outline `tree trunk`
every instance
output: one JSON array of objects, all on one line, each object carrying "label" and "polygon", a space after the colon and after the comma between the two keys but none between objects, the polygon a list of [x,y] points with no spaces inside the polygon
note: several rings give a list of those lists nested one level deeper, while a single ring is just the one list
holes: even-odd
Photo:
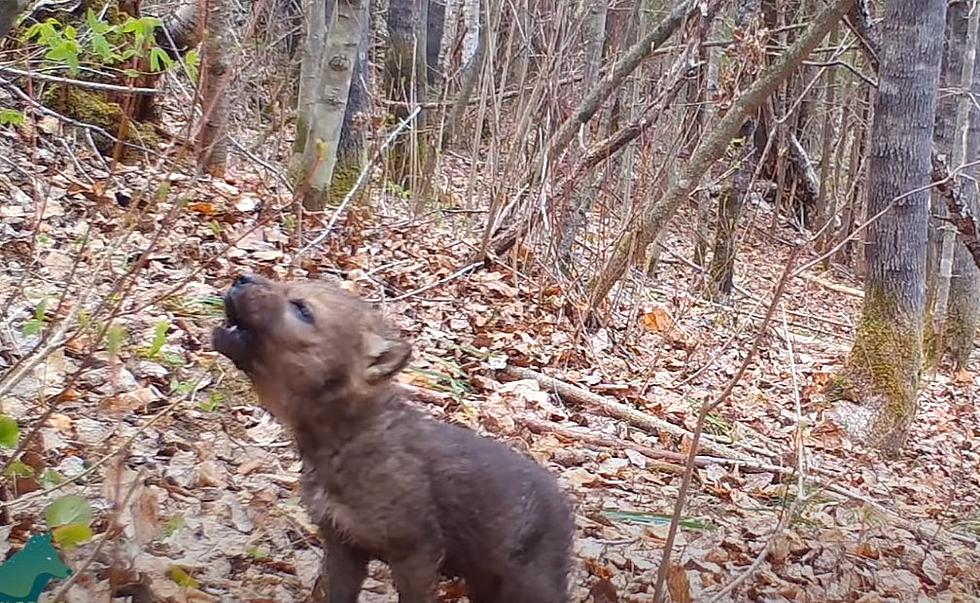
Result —
[{"label": "tree trunk", "polygon": [[[729,299],[734,286],[734,271],[737,242],[738,223],[748,196],[757,163],[757,149],[754,142],[758,118],[757,113],[744,121],[738,135],[741,144],[735,145],[738,158],[737,168],[725,190],[718,198],[717,222],[712,257],[708,272],[710,296],[715,302],[726,303]],[[759,0],[739,0],[736,9],[735,26],[737,31],[735,39],[745,39],[747,46],[756,43],[755,36],[757,17],[761,9]],[[738,71],[740,77],[727,79],[734,82],[741,78],[742,83],[753,80],[763,65],[744,61],[731,61],[730,68]],[[759,57],[759,62],[764,61],[764,57]]]},{"label": "tree trunk", "polygon": [[[698,104],[697,125],[697,139],[704,137],[708,131],[708,125],[717,118],[716,96],[719,89],[719,78],[721,51],[718,47],[706,48],[702,45],[699,58],[706,65],[703,71],[701,97],[695,100]],[[707,267],[710,227],[710,219],[713,197],[709,187],[704,186],[698,196],[698,203],[695,244],[693,254],[693,260],[698,266]]]},{"label": "tree trunk", "polygon": [[[980,25],[980,12],[975,11],[969,16],[964,2],[956,2],[949,7],[947,20],[955,34],[955,39],[960,43],[954,48],[952,35],[949,45],[948,80],[956,84],[944,88],[952,87],[958,90],[971,89],[977,46],[978,25]],[[932,328],[926,337],[926,349],[927,359],[935,361],[936,365],[942,360],[942,353],[945,349],[944,336],[957,236],[956,228],[946,222],[940,229],[939,273],[936,280],[935,301],[932,316]],[[951,136],[945,148],[953,166],[963,165],[968,159],[966,138],[973,101],[967,94],[960,93],[952,96],[949,111],[953,115]],[[963,184],[967,184],[962,176],[958,176],[962,190]],[[958,55],[957,61],[952,60],[954,53]],[[943,152],[937,141],[937,150]],[[966,34],[959,34],[965,28]]]},{"label": "tree trunk", "polygon": [[[945,326],[942,332],[945,345],[939,348],[953,360],[954,371],[964,370],[968,362],[980,318],[980,272],[971,253],[963,243],[962,235],[958,235],[954,249]],[[980,111],[969,97],[963,96],[959,107],[968,111],[963,153],[959,161],[963,163],[975,161],[980,151]],[[977,47],[977,15],[973,14],[969,29],[972,39],[968,43],[973,51],[972,67],[969,63],[969,52],[964,67],[964,76],[972,68],[971,92],[974,99],[980,97],[980,51]],[[977,186],[975,180],[978,172],[977,166],[966,169],[960,178],[963,201],[972,211],[973,215],[977,215]],[[950,5],[948,10],[954,14],[968,12],[955,5]]]},{"label": "tree trunk", "polygon": [[[572,253],[575,240],[580,230],[586,224],[596,197],[601,193],[602,169],[588,176],[589,183],[573,188],[568,212],[561,229],[558,233],[557,252],[558,267],[566,274],[572,274]],[[604,46],[606,29],[606,17],[608,9],[608,0],[588,0],[588,16],[586,26],[586,66],[585,75],[581,83],[581,88],[585,94],[593,88],[602,64],[602,50]]]},{"label": "tree trunk", "polygon": [[591,284],[593,310],[601,303],[626,271],[634,248],[647,248],[657,237],[673,215],[699,182],[701,177],[713,163],[723,155],[730,142],[738,133],[746,119],[755,112],[779,84],[796,68],[824,37],[833,25],[839,21],[855,0],[837,0],[814,16],[808,28],[778,60],[764,71],[736,101],[708,136],[701,141],[689,160],[671,178],[667,191],[659,201],[650,203],[644,208],[636,229],[620,240],[604,270]]},{"label": "tree trunk", "polygon": [[[828,66],[824,73],[824,121],[821,136],[821,146],[818,196],[815,204],[817,213],[815,228],[818,234],[815,247],[818,253],[824,253],[831,245],[833,230],[832,226],[836,211],[835,197],[831,195],[829,190],[831,161],[831,153],[835,137],[834,116],[836,112],[836,69],[832,66]],[[837,44],[838,28],[834,27],[830,35],[828,45],[834,48]],[[824,263],[824,267],[829,267],[829,257]]]},{"label": "tree trunk", "polygon": [[227,84],[224,80],[228,67],[225,46],[232,41],[228,29],[230,25],[228,0],[207,0],[206,33],[204,43],[204,57],[205,67],[203,76],[201,99],[203,122],[198,134],[197,148],[199,165],[208,173],[214,176],[223,176],[226,167],[228,155],[226,131],[228,104]]},{"label": "tree trunk", "polygon": [[[937,111],[935,119],[934,142],[936,152],[944,156],[948,165],[953,163],[953,151],[958,101],[958,96],[951,91],[959,86],[966,48],[968,23],[964,3],[953,3],[947,11],[946,31],[940,80],[940,87],[948,92],[937,99]],[[932,209],[929,222],[926,267],[926,316],[934,316],[935,312],[939,279],[939,264],[942,253],[944,231],[953,227],[944,219],[948,212],[940,200],[941,193],[935,189],[932,193]],[[925,343],[926,363],[930,364],[938,350],[934,345],[934,330],[925,332]]]},{"label": "tree trunk", "polygon": [[27,0],[0,0],[0,38],[3,38],[12,28],[18,16],[28,4]]},{"label": "tree trunk", "polygon": [[369,93],[368,78],[370,74],[368,59],[368,54],[370,43],[370,29],[367,25],[370,13],[370,0],[365,0],[360,15],[360,39],[358,44],[340,136],[337,148],[336,162],[331,175],[327,203],[333,205],[341,201],[353,188],[366,162],[364,144],[366,125],[369,121]]},{"label": "tree trunk", "polygon": [[[303,196],[303,204],[307,209],[320,210],[331,200],[331,183],[338,160],[344,123],[352,118],[347,109],[355,67],[363,34],[362,30],[368,27],[366,5],[360,0],[337,0],[333,7],[333,15],[324,15],[330,24],[320,52],[304,53],[304,60],[314,60],[315,69],[311,71],[305,67],[301,70],[309,79],[301,84],[300,115],[297,121],[296,149],[302,153],[296,175],[302,185],[298,188],[303,191],[308,183],[308,190]],[[313,31],[319,26],[321,14],[318,9],[310,20]],[[348,191],[353,180],[341,178],[337,189],[342,189],[345,181]],[[352,152],[352,146],[348,140],[347,152]],[[309,44],[315,41],[311,31]]]},{"label": "tree trunk", "polygon": [[[397,122],[408,116],[416,104],[425,102],[425,59],[427,45],[424,24],[427,18],[427,0],[390,0],[387,19],[388,35],[388,45],[385,57],[384,84],[386,98],[396,103],[393,113]],[[427,138],[425,134],[426,112],[420,111],[413,125],[397,137],[388,154],[389,179],[399,186],[412,191],[418,190]]]},{"label": "tree trunk", "polygon": [[922,365],[922,342],[925,302],[925,266],[931,161],[931,151],[946,6],[945,0],[893,0],[887,4],[882,33],[882,49],[878,91],[870,141],[868,176],[868,216],[885,213],[869,225],[864,306],[855,341],[843,371],[827,386],[828,400],[858,402],[837,407],[839,415],[848,432],[890,456],[900,452],[915,412]]},{"label": "tree trunk", "polygon": [[479,80],[486,50],[488,34],[487,30],[488,26],[486,16],[481,9],[482,4],[481,0],[465,0],[462,8],[464,24],[466,31],[463,44],[461,76],[462,82],[453,104],[442,143],[444,148],[458,143],[461,136],[461,127],[466,108]]}]

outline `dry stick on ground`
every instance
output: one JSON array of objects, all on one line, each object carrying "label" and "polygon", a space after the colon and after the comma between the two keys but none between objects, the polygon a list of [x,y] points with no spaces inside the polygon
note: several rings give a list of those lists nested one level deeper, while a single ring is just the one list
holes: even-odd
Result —
[{"label": "dry stick on ground", "polygon": [[[675,462],[655,463],[648,468],[679,474],[683,472],[683,466],[677,463],[683,462],[687,456],[683,454],[659,449],[614,437],[599,435],[581,430],[577,430],[527,416],[516,416],[515,421],[527,427],[530,431],[537,434],[552,433],[565,439],[597,445],[603,447],[621,450],[624,446],[632,449],[652,459],[662,459]],[[697,464],[702,465],[715,464],[700,458]]]},{"label": "dry stick on ground", "polygon": [[[501,371],[505,375],[519,379],[531,379],[536,381],[544,388],[558,394],[562,399],[596,409],[603,415],[623,420],[630,424],[645,430],[655,432],[663,431],[679,438],[689,438],[693,435],[685,429],[621,403],[610,400],[585,390],[526,368],[509,366]],[[704,442],[703,448],[716,454],[736,459],[749,460],[737,451],[721,444]]]},{"label": "dry stick on ground", "polygon": [[695,458],[702,431],[708,414],[728,400],[736,385],[741,379],[753,359],[762,339],[773,316],[792,273],[800,247],[795,247],[779,280],[772,295],[772,300],[755,339],[745,358],[725,389],[714,402],[702,406],[698,414],[697,422],[693,434],[693,440],[678,493],[672,518],[664,546],[664,551],[658,572],[654,595],[654,603],[663,602],[663,587],[668,574],[672,549],[675,540],[695,465]]}]

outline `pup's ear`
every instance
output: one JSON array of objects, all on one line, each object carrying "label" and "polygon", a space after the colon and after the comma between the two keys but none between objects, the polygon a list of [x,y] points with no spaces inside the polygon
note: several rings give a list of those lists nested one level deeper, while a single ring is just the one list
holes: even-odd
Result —
[{"label": "pup's ear", "polygon": [[365,378],[369,384],[375,384],[391,378],[403,368],[411,358],[412,346],[400,340],[375,333],[368,333],[365,338],[365,349],[367,357],[367,367],[365,373]]}]

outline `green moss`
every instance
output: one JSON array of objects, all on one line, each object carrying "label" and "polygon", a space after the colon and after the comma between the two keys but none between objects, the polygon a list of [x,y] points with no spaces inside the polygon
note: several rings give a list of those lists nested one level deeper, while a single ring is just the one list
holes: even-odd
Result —
[{"label": "green moss", "polygon": [[904,442],[908,425],[914,416],[923,361],[922,327],[915,320],[899,311],[900,306],[889,299],[876,298],[873,292],[869,292],[859,326],[856,339],[844,370],[824,388],[830,399],[858,401],[864,404],[877,403],[876,416],[869,435],[869,444],[877,447],[887,454],[895,454]]},{"label": "green moss", "polygon": [[361,172],[363,166],[359,162],[357,157],[342,157],[338,156],[334,169],[331,180],[328,197],[328,203],[332,205],[339,204],[343,199],[354,187]]},{"label": "green moss", "polygon": [[[61,86],[55,85],[48,88],[42,98],[45,105],[61,114],[86,124],[97,126],[120,139],[127,140],[148,148],[154,148],[160,141],[152,125],[130,121],[118,104],[107,100],[100,93],[71,86]],[[115,141],[97,132],[93,132],[93,139],[99,151],[107,155],[112,153]],[[139,160],[142,155],[138,149],[126,146],[123,150],[123,160]],[[120,124],[125,121],[127,125],[125,132],[121,131]]]}]

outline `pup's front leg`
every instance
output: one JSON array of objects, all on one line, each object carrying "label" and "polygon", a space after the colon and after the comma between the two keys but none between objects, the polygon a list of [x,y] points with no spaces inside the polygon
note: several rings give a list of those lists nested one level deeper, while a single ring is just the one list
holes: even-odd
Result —
[{"label": "pup's front leg", "polygon": [[326,544],[319,576],[314,587],[312,598],[313,603],[357,603],[358,596],[366,576],[369,559],[363,552],[345,543],[337,533],[324,534]]},{"label": "pup's front leg", "polygon": [[399,603],[436,603],[435,591],[439,576],[439,564],[443,553],[436,547],[420,547],[405,557],[390,563],[393,581],[399,596]]}]

